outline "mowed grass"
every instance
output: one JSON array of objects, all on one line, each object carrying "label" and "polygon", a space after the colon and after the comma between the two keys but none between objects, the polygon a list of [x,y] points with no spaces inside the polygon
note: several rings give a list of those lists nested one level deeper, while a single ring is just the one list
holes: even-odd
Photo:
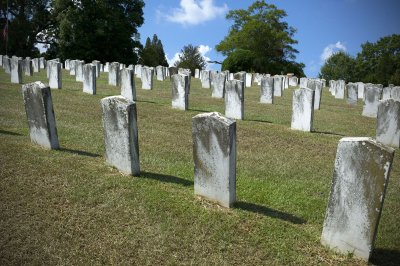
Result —
[{"label": "mowed grass", "polygon": [[[102,73],[97,84],[97,96],[82,93],[82,83],[76,82],[74,77],[63,71],[63,90],[51,90],[61,149],[56,151],[44,150],[30,142],[20,85],[10,84],[10,76],[0,69],[0,265],[44,265],[88,265],[107,264],[140,265],[178,264],[213,265],[365,265],[354,257],[334,253],[321,246],[320,237],[330,189],[334,162],[338,140],[345,136],[375,136],[376,119],[361,117],[362,103],[351,107],[343,100],[334,99],[326,89],[323,93],[321,109],[315,112],[315,132],[307,133],[290,130],[292,93],[293,87],[285,91],[283,97],[275,99],[275,105],[259,104],[259,86],[247,88],[245,94],[245,120],[237,122],[237,202],[234,208],[226,209],[195,196],[193,190],[192,117],[202,112],[215,111],[224,113],[224,100],[212,99],[210,89],[201,89],[200,80],[192,78],[189,111],[172,110],[170,81],[156,81],[153,91],[142,90],[140,80],[136,78],[140,157],[142,173],[140,177],[125,176],[105,164],[100,98],[119,94],[119,88],[107,85],[107,73]],[[396,151],[395,157],[378,232],[372,262],[379,265],[397,265],[400,261],[400,154]],[[24,78],[25,83],[40,80],[47,83],[45,71]]]}]

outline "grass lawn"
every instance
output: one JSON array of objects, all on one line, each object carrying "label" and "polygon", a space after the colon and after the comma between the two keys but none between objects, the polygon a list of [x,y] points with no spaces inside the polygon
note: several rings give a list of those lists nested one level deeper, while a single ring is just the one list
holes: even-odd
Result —
[{"label": "grass lawn", "polygon": [[[290,131],[292,88],[284,91],[283,97],[275,99],[275,105],[259,104],[259,86],[245,89],[245,120],[237,122],[237,202],[234,208],[226,209],[193,195],[192,117],[202,112],[215,111],[224,113],[224,100],[212,99],[210,90],[201,88],[200,80],[192,78],[189,111],[172,110],[170,81],[156,81],[153,91],[141,90],[141,82],[136,78],[140,156],[142,173],[140,177],[125,176],[105,164],[100,102],[100,98],[120,94],[117,87],[107,85],[107,73],[102,73],[97,83],[97,96],[82,93],[83,85],[63,70],[63,90],[51,90],[61,150],[54,151],[44,150],[30,142],[20,85],[10,84],[10,76],[0,69],[0,265],[76,265],[113,264],[136,265],[183,264],[206,265],[363,265],[367,264],[349,256],[336,254],[321,246],[320,237],[330,189],[336,150],[339,139],[345,136],[375,136],[376,119],[361,117],[362,103],[351,107],[343,100],[334,99],[325,88],[319,110],[315,112],[314,123],[315,133]],[[396,151],[395,157],[371,263],[379,265],[400,265],[400,154]],[[41,80],[47,83],[46,72],[42,71],[24,79],[25,83]]]}]

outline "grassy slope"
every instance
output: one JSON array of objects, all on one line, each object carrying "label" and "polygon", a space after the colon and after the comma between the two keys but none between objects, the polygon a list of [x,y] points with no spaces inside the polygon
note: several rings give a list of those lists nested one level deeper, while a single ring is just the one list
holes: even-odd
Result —
[{"label": "grassy slope", "polygon": [[[140,153],[142,176],[137,178],[122,175],[116,170],[104,164],[104,149],[99,100],[104,97],[119,94],[118,88],[107,85],[107,74],[103,72],[98,82],[98,94],[93,96],[82,93],[82,85],[64,71],[63,90],[52,90],[59,138],[62,149],[58,151],[47,151],[30,143],[20,85],[10,84],[8,75],[1,69],[0,74],[0,264],[166,264],[347,264],[351,265],[364,263],[349,257],[332,253],[321,246],[319,240],[330,188],[333,166],[338,140],[344,136],[375,136],[375,119],[361,117],[362,104],[352,107],[341,100],[335,100],[326,90],[323,95],[321,110],[315,112],[315,133],[304,133],[290,130],[292,89],[285,91],[283,98],[276,98],[275,105],[265,105],[258,103],[259,88],[255,86],[245,91],[245,121],[237,121],[237,203],[235,208],[228,210],[193,196],[193,172],[191,126],[191,118],[202,111],[224,111],[223,99],[211,99],[209,90],[201,88],[199,80],[192,78],[189,112],[172,110],[170,106],[170,81],[156,82],[154,91],[142,91],[140,80],[136,79]],[[396,153],[387,195],[376,242],[376,251],[371,261],[379,264],[394,264],[400,260],[400,234],[398,230],[400,223],[400,155]],[[46,82],[44,71],[25,78],[25,82],[41,80]]]}]

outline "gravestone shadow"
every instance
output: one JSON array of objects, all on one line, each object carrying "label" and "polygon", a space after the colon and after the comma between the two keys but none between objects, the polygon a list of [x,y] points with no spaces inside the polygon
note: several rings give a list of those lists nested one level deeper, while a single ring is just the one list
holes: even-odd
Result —
[{"label": "gravestone shadow", "polygon": [[305,224],[306,220],[303,219],[298,217],[291,214],[276,210],[260,205],[252,203],[238,201],[234,203],[234,207],[240,209],[251,212],[259,214],[273,218],[279,219],[290,222],[294,224]]},{"label": "gravestone shadow", "polygon": [[395,266],[400,265],[400,250],[397,250],[383,249],[378,248],[373,250],[372,255],[369,261],[372,265],[383,266]]},{"label": "gravestone shadow", "polygon": [[65,152],[78,155],[86,156],[95,158],[96,157],[100,157],[100,155],[98,154],[96,154],[84,151],[69,149],[65,148],[61,148],[58,150]]},{"label": "gravestone shadow", "polygon": [[184,186],[193,186],[195,182],[181,178],[174,176],[160,174],[156,173],[146,172],[141,172],[140,178],[146,178],[155,180],[160,182],[167,183],[171,183],[178,184]]},{"label": "gravestone shadow", "polygon": [[244,119],[244,121],[254,122],[265,123],[272,124],[273,122],[267,120],[253,119]]},{"label": "gravestone shadow", "polygon": [[157,102],[146,100],[137,100],[134,102],[139,102],[140,104],[140,102],[144,103],[157,104],[159,104]]},{"label": "gravestone shadow", "polygon": [[10,135],[17,136],[22,136],[22,134],[14,132],[4,130],[0,130],[0,134]]},{"label": "gravestone shadow", "polygon": [[340,136],[345,137],[346,135],[338,133],[323,131],[314,130],[312,131],[311,132],[311,133],[315,133],[320,134],[329,135]]}]

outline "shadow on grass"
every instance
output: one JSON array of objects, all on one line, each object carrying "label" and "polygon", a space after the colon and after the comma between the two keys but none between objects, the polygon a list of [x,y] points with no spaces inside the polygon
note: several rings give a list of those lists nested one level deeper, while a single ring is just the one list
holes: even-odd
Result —
[{"label": "shadow on grass", "polygon": [[159,104],[157,102],[144,100],[137,100],[134,102],[140,102],[154,104]]},{"label": "shadow on grass", "polygon": [[328,132],[315,130],[310,133],[313,133],[322,134],[329,135],[340,136],[344,136],[342,137],[347,136],[342,134],[332,132]]},{"label": "shadow on grass", "polygon": [[0,130],[0,134],[10,135],[17,136],[24,136],[22,134],[9,131],[4,130]]},{"label": "shadow on grass", "polygon": [[61,151],[74,154],[85,156],[96,158],[94,157],[100,157],[100,155],[98,154],[96,154],[88,152],[78,150],[74,150],[65,148],[60,148],[60,152]]},{"label": "shadow on grass", "polygon": [[194,182],[181,178],[173,176],[160,174],[156,173],[145,172],[141,172],[140,178],[147,178],[159,181],[165,183],[173,183],[185,186],[193,186],[194,184]]},{"label": "shadow on grass", "polygon": [[197,112],[205,113],[204,112],[206,113],[211,112],[214,112],[209,110],[205,110],[195,109],[189,108],[188,111]]},{"label": "shadow on grass", "polygon": [[265,120],[253,119],[244,119],[244,121],[255,122],[267,123],[272,124],[273,122]]},{"label": "shadow on grass", "polygon": [[303,219],[290,214],[269,208],[264,206],[246,202],[239,201],[234,204],[234,207],[240,209],[251,212],[256,213],[273,218],[275,218],[290,222],[294,224],[303,224],[307,222]]},{"label": "shadow on grass", "polygon": [[399,250],[395,250],[381,249],[378,248],[373,250],[372,255],[369,261],[371,264],[379,266],[392,266],[399,265],[400,259],[400,252]]}]

